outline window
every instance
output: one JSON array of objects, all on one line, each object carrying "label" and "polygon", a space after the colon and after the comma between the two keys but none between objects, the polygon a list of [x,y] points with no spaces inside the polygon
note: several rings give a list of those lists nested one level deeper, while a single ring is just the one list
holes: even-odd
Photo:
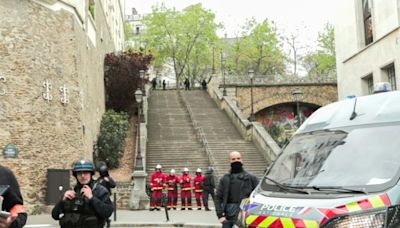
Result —
[{"label": "window", "polygon": [[373,94],[374,89],[373,88],[373,75],[371,74],[367,76],[362,79],[364,86],[363,84],[364,92],[365,90],[367,94]]},{"label": "window", "polygon": [[392,91],[393,90],[397,90],[396,81],[395,69],[394,64],[392,64],[388,66],[383,69],[385,72],[387,76],[388,80],[389,84],[390,83]]},{"label": "window", "polygon": [[367,45],[373,42],[373,33],[372,22],[371,7],[369,1],[370,0],[362,0],[363,16],[364,27],[365,45]]},{"label": "window", "polygon": [[136,29],[136,34],[139,35],[140,33],[140,27],[137,26]]}]

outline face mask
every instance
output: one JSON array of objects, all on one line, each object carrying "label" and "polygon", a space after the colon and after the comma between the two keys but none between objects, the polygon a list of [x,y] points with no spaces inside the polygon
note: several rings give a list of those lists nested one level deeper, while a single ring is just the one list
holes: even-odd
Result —
[{"label": "face mask", "polygon": [[243,165],[241,162],[237,161],[232,163],[231,162],[231,167],[232,171],[240,171],[242,169],[242,165]]}]

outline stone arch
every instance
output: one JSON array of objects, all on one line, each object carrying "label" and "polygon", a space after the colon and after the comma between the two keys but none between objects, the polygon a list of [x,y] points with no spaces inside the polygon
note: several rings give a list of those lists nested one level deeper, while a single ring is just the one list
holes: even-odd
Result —
[{"label": "stone arch", "polygon": [[[323,106],[333,102],[337,101],[337,91],[336,84],[294,84],[290,85],[258,85],[253,88],[253,109],[254,113],[269,107],[280,104],[287,103],[291,103],[295,102],[293,97],[292,92],[297,88],[303,91],[303,98],[301,103],[319,106]],[[245,116],[249,116],[251,112],[251,97],[250,95],[251,87],[247,86],[236,87],[236,98],[238,106],[241,109]]]}]

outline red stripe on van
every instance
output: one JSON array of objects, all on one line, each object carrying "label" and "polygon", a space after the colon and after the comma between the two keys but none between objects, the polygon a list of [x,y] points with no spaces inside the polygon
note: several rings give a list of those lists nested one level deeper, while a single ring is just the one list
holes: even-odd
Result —
[{"label": "red stripe on van", "polygon": [[390,201],[390,199],[389,199],[387,194],[384,194],[380,196],[380,197],[385,205],[388,206],[392,205]]}]

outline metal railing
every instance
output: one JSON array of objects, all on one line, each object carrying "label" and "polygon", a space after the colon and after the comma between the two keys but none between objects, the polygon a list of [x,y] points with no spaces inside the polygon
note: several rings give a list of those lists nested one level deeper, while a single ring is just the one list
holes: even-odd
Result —
[{"label": "metal railing", "polygon": [[[194,118],[191,106],[190,105],[183,97],[180,91],[179,92],[179,99],[183,106],[186,107],[186,111],[188,112],[189,117],[196,132],[196,134],[198,138],[202,144],[208,157],[210,163],[212,167],[216,167],[216,162],[211,149],[209,148],[208,141],[203,130],[200,126],[198,126],[197,122]],[[219,177],[219,173],[218,170],[214,169],[214,177]]]},{"label": "metal railing", "polygon": [[[314,84],[333,83],[337,83],[336,75],[329,75],[318,77],[298,77],[294,76],[272,75],[264,75],[262,76],[256,76],[253,80],[253,85],[271,85],[294,84]],[[246,85],[250,85],[250,78],[246,75],[231,75],[225,78],[225,84]],[[220,87],[222,83],[222,77],[218,77],[218,80]]]}]

